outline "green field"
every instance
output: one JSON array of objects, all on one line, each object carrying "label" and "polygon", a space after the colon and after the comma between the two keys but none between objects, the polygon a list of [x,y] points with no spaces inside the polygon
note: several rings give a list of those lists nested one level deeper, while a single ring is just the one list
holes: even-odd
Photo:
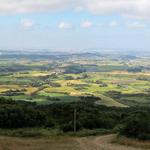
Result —
[{"label": "green field", "polygon": [[106,55],[102,57],[98,54],[87,54],[85,53],[80,56],[76,54],[68,54],[64,56],[61,55],[57,58],[40,56],[40,58],[34,59],[34,56],[29,58],[24,58],[24,56],[18,59],[15,56],[11,58],[1,58],[0,63],[0,68],[1,72],[0,77],[0,97],[8,97],[14,100],[22,100],[27,101],[36,102],[40,104],[45,104],[80,101],[82,97],[92,96],[100,99],[93,103],[98,104],[109,106],[126,107],[139,105],[144,106],[150,105],[150,72],[149,68],[150,64],[149,57],[143,57],[143,56],[132,58],[118,55],[116,56],[108,56]]}]

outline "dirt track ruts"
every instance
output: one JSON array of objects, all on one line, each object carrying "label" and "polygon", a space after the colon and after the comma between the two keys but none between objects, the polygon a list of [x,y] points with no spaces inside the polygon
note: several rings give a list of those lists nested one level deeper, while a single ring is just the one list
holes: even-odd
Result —
[{"label": "dirt track ruts", "polygon": [[112,144],[111,142],[113,139],[114,137],[115,139],[115,135],[104,135],[106,136],[101,136],[93,138],[92,137],[86,138],[77,139],[78,143],[79,143],[80,147],[81,150],[141,150],[143,149],[137,148],[136,148],[120,145],[116,144]]},{"label": "dirt track ruts", "polygon": [[73,137],[59,137],[41,138],[21,138],[9,137],[5,137],[1,136],[0,139],[0,150],[143,150],[139,148],[130,147],[116,144],[112,144],[111,142],[115,137],[117,135],[104,135],[106,136],[87,137],[83,138]]}]

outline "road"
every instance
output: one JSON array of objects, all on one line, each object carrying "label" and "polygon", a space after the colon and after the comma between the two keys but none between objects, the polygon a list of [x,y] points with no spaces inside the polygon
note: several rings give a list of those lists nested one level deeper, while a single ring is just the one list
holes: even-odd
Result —
[{"label": "road", "polygon": [[105,136],[101,136],[93,138],[92,137],[86,138],[77,139],[78,143],[79,143],[80,147],[81,150],[143,150],[141,149],[131,147],[125,146],[114,144],[111,143],[111,142],[113,139],[115,135],[107,135]]},{"label": "road", "polygon": [[42,138],[22,138],[8,137],[4,137],[0,136],[0,150],[143,150],[141,149],[116,144],[112,144],[111,142],[115,137],[115,135],[104,135],[106,136],[88,137],[83,138],[67,137],[60,137]]}]

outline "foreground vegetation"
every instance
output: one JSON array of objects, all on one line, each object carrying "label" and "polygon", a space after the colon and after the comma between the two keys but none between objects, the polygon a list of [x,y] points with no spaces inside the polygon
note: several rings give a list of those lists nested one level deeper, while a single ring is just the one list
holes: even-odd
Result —
[{"label": "foreground vegetation", "polygon": [[[8,100],[1,98],[0,103],[0,129],[1,127],[0,133],[1,135],[18,136],[26,137],[27,136],[40,136],[63,135],[74,135],[79,136],[98,135],[112,133],[119,133],[120,135],[124,135],[128,137],[135,138],[142,140],[149,140],[150,130],[150,120],[149,118],[150,108],[137,107],[129,108],[119,108],[102,106],[93,104],[89,102],[89,98],[79,102],[75,103],[68,103],[64,104],[60,103],[59,104],[43,105],[38,105],[34,103],[30,103],[26,102]],[[76,122],[74,122],[74,108],[77,111]],[[76,126],[76,132],[74,132],[74,123]]]},{"label": "foreground vegetation", "polygon": [[111,142],[111,143],[116,144],[122,145],[128,147],[129,148],[130,147],[134,147],[136,149],[148,149],[149,150],[150,148],[150,141],[138,140],[139,139],[128,138],[124,136],[118,136],[114,138],[113,138]]},{"label": "foreground vegetation", "polygon": [[0,150],[6,150],[4,149],[11,150],[46,150],[52,150],[50,149],[57,150],[98,150],[138,150],[138,149],[142,150],[149,149],[150,142],[144,142],[138,141],[132,140],[132,145],[127,145],[123,143],[122,144],[114,143],[114,141],[113,140],[117,137],[114,135],[104,135],[106,136],[83,137],[85,138],[77,137],[73,137],[63,136],[47,138],[29,138],[1,137],[0,135]]}]

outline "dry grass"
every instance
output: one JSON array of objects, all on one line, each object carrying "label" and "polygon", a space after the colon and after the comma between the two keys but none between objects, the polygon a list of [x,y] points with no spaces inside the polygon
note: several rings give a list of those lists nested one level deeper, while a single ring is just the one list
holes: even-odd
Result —
[{"label": "dry grass", "polygon": [[31,86],[25,89],[28,91],[24,92],[28,95],[30,95],[38,90],[39,89],[35,87],[31,87]]},{"label": "dry grass", "polygon": [[[144,150],[145,147],[146,149],[145,145],[150,144],[150,143],[144,142],[140,142],[139,144],[136,140],[135,142],[126,139],[125,142],[126,140],[125,144],[123,141],[125,140],[121,140],[122,142],[113,143],[111,142],[114,138],[115,139],[116,135],[104,135],[106,136],[88,137],[81,138],[77,137],[68,137],[56,136],[48,138],[24,138],[4,137],[0,137],[0,150]],[[130,145],[134,146],[135,143],[137,147],[143,145],[142,148],[135,148],[128,145]],[[133,144],[128,144],[131,142]],[[119,145],[122,144],[124,145]]]},{"label": "dry grass", "polygon": [[150,149],[150,141],[142,141],[131,139],[124,137],[119,137],[121,136],[117,137],[112,141],[112,143],[116,143],[121,145],[130,146],[137,148],[148,149]]},{"label": "dry grass", "polygon": [[55,138],[55,137],[49,139],[41,138],[34,138],[36,139],[30,138],[20,138],[4,137],[0,137],[0,150],[78,150],[79,148],[77,143],[74,139],[65,137],[59,137]]}]

